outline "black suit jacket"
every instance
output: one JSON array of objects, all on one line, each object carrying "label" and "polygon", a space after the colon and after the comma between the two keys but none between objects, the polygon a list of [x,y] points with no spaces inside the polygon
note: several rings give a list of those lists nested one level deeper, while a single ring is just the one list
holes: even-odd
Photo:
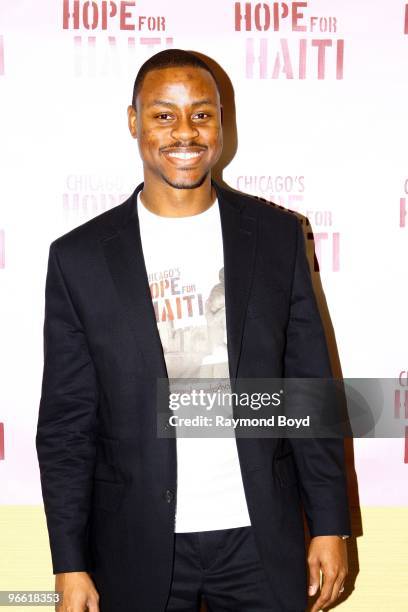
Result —
[{"label": "black suit jacket", "polygon": [[[176,439],[157,437],[155,381],[167,375],[142,252],[135,196],[144,184],[140,184],[128,200],[54,240],[50,246],[46,286],[44,334],[44,369],[36,441],[54,572],[89,571],[100,594],[101,612],[159,612],[164,610],[171,580],[177,486]],[[312,287],[301,225],[296,216],[239,193],[215,185],[219,202],[223,237],[227,333],[230,377],[324,377],[332,375],[325,338]],[[307,607],[307,572],[302,505],[311,535],[351,534],[346,486],[343,443],[342,439],[236,439],[248,508],[258,548],[276,598],[275,610],[290,611]]]}]

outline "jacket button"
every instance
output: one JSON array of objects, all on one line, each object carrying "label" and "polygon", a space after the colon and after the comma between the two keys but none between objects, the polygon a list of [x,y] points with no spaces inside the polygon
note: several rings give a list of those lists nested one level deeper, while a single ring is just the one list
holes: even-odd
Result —
[{"label": "jacket button", "polygon": [[167,503],[171,503],[172,502],[174,498],[174,494],[171,490],[167,489],[165,492],[164,497]]}]

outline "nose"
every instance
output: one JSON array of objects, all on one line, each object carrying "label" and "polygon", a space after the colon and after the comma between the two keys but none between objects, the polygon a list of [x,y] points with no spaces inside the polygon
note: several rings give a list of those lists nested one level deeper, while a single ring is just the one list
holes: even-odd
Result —
[{"label": "nose", "polygon": [[199,131],[192,123],[190,117],[184,116],[179,118],[177,122],[174,126],[171,133],[172,137],[176,140],[185,141],[189,141],[195,138],[199,135]]}]

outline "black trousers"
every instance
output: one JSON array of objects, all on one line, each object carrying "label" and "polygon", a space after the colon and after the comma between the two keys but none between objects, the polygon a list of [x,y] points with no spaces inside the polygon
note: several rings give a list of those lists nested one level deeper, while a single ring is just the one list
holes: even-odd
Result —
[{"label": "black trousers", "polygon": [[175,533],[175,551],[172,584],[165,612],[199,612],[202,596],[207,604],[208,612],[281,612],[274,604],[274,598],[259,557],[251,526],[223,530],[183,533]]}]

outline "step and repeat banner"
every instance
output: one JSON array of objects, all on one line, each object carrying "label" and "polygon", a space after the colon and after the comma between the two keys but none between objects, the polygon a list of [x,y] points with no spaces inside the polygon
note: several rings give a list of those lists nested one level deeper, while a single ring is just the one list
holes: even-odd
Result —
[{"label": "step and repeat banner", "polygon": [[[143,178],[136,142],[128,133],[126,108],[131,101],[134,80],[140,65],[154,53],[170,47],[196,51],[214,60],[228,76],[230,91],[226,121],[228,156],[221,178],[227,185],[304,215],[305,233],[314,255],[314,281],[332,324],[331,346],[338,356],[337,371],[347,378],[395,378],[393,418],[408,426],[408,375],[406,293],[408,226],[407,100],[408,96],[408,4],[402,0],[313,0],[301,2],[235,2],[231,0],[145,0],[125,1],[93,0],[2,0],[0,7],[0,337],[0,590],[37,590],[54,588],[34,440],[40,394],[43,352],[44,285],[50,241],[125,200]],[[406,438],[359,438],[346,442],[354,534],[349,543],[350,585],[339,605],[343,610],[405,610],[408,599],[408,433]]]}]

